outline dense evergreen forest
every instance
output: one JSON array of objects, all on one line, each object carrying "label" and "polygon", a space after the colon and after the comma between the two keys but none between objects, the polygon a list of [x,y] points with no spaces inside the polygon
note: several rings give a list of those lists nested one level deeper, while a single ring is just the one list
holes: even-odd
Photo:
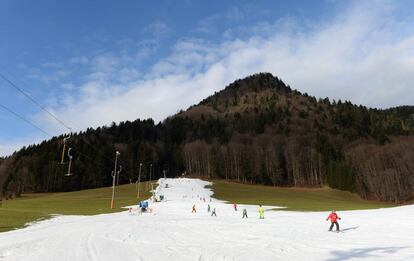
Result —
[{"label": "dense evergreen forest", "polygon": [[8,157],[0,160],[0,181],[3,197],[9,198],[28,192],[70,191],[111,185],[111,172],[114,167],[115,150],[120,152],[119,162],[123,167],[119,183],[136,182],[140,164],[142,162],[142,180],[148,180],[151,172],[153,178],[159,178],[165,169],[167,176],[172,177],[185,173],[210,178],[223,178],[249,183],[256,183],[277,186],[295,186],[318,187],[327,185],[334,188],[356,192],[366,198],[402,202],[414,198],[414,106],[404,106],[383,110],[354,105],[348,101],[331,101],[327,98],[319,99],[292,89],[279,79],[268,73],[260,73],[238,80],[194,106],[156,124],[151,119],[130,121],[73,134],[66,144],[72,148],[73,162],[73,175],[68,177],[63,174],[67,171],[67,164],[60,164],[64,136],[56,137],[37,145],[28,146]]}]

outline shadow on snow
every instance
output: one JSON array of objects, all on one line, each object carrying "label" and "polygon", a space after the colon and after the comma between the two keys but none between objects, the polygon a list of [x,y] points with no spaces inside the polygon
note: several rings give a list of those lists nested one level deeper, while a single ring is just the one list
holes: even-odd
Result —
[{"label": "shadow on snow", "polygon": [[355,226],[353,227],[345,228],[340,230],[341,232],[345,232],[351,230],[355,230],[359,228],[359,226]]},{"label": "shadow on snow", "polygon": [[325,261],[338,261],[347,260],[353,258],[359,258],[380,257],[384,257],[392,254],[396,254],[399,251],[403,249],[410,248],[408,247],[373,247],[369,248],[355,248],[345,251],[347,250],[336,250],[331,252],[331,253],[334,257],[330,258]]}]

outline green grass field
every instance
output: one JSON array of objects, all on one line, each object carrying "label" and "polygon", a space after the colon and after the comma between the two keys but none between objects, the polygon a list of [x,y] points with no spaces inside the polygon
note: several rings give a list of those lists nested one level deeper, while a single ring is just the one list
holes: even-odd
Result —
[{"label": "green grass field", "polygon": [[351,210],[372,209],[396,206],[391,203],[363,200],[356,194],[344,191],[327,188],[317,188],[313,189],[303,188],[285,188],[255,185],[249,185],[219,180],[215,180],[212,186],[214,193],[213,197],[219,199],[228,201],[231,203],[235,202],[239,204],[256,204],[269,205],[286,207],[285,210],[304,211],[328,211],[333,209],[340,210]]},{"label": "green grass field", "polygon": [[[28,222],[37,220],[47,218],[54,214],[77,215],[89,215],[118,212],[124,210],[120,207],[136,204],[138,200],[136,198],[137,193],[135,184],[117,186],[115,194],[115,208],[111,210],[110,206],[112,191],[112,187],[103,188],[61,193],[46,193],[26,194],[19,198],[11,200],[3,200],[3,204],[0,208],[0,232],[11,230],[22,227]],[[140,191],[140,200],[146,199],[151,196],[148,190],[146,190],[146,183],[142,183]]]}]

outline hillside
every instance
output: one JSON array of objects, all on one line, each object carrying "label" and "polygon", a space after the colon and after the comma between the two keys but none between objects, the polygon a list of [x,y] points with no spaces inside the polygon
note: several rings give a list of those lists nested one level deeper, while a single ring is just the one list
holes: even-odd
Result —
[{"label": "hillside", "polygon": [[113,168],[114,150],[121,151],[120,161],[124,168],[119,183],[127,183],[137,180],[139,163],[143,163],[142,180],[148,180],[151,171],[152,177],[160,177],[164,169],[169,177],[177,176],[184,172],[193,175],[231,179],[247,183],[257,183],[276,186],[319,187],[327,185],[333,188],[357,192],[363,197],[398,202],[409,200],[414,197],[414,138],[413,107],[407,106],[385,110],[373,109],[355,105],[347,101],[331,101],[327,98],[319,99],[292,89],[279,79],[268,73],[260,73],[237,81],[199,103],[158,124],[150,120],[127,122],[74,134],[68,143],[74,150],[74,175],[68,178],[63,175],[67,167],[59,164],[63,136],[23,149],[3,161],[0,166],[0,180],[3,184],[3,194],[7,197],[27,192],[67,191],[107,186],[111,183],[110,173]]},{"label": "hillside", "polygon": [[361,106],[356,106],[349,102],[331,101],[327,98],[318,99],[291,89],[278,79],[269,74],[259,74],[236,82],[178,116],[206,127],[197,130],[207,129],[210,136],[201,137],[200,131],[191,133],[193,142],[185,144],[184,149],[186,168],[191,173],[213,176],[220,172],[219,176],[249,182],[288,186],[318,186],[328,185],[333,188],[356,191],[366,198],[378,198],[384,200],[398,201],[407,199],[413,196],[412,160],[414,156],[413,149],[413,107],[408,106],[386,110],[371,109]]}]

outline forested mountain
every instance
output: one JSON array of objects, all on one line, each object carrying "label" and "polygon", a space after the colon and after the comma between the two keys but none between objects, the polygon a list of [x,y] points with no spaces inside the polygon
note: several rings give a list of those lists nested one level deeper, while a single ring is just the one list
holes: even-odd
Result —
[{"label": "forested mountain", "polygon": [[127,122],[74,134],[68,141],[68,146],[73,148],[73,176],[63,176],[68,166],[59,164],[63,143],[63,135],[37,145],[25,148],[0,162],[0,181],[5,197],[31,191],[39,192],[76,190],[110,185],[116,150],[120,151],[120,163],[124,166],[120,178],[120,183],[135,182],[141,162],[143,180],[148,179],[151,163],[154,177],[159,177],[164,169],[169,177],[184,173],[212,178],[217,177],[247,182],[278,186],[298,186],[317,187],[327,185],[334,188],[358,192],[363,197],[399,202],[411,199],[414,195],[414,106],[405,106],[383,110],[357,106],[347,101],[331,101],[327,98],[319,99],[293,90],[279,79],[268,73],[260,73],[237,81],[192,107],[157,124],[150,120]]}]

